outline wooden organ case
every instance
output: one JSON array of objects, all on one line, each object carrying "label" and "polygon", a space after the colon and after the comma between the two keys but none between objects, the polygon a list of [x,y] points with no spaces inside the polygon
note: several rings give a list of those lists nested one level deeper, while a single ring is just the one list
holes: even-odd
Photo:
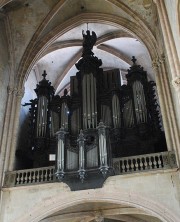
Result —
[{"label": "wooden organ case", "polygon": [[96,34],[88,30],[83,35],[83,50],[82,57],[75,66],[78,70],[77,75],[70,78],[70,96],[65,88],[63,97],[54,94],[54,89],[45,77],[46,73],[43,74],[43,79],[39,84],[35,90],[37,94],[37,99],[31,100],[30,117],[30,126],[31,156],[35,167],[39,167],[46,166],[50,164],[48,160],[50,154],[56,154],[56,175],[59,179],[63,179],[65,175],[71,172],[76,172],[83,182],[86,172],[94,170],[99,170],[104,176],[112,166],[112,158],[144,154],[158,152],[166,150],[166,143],[160,119],[160,113],[156,95],[155,84],[153,81],[148,81],[147,74],[139,64],[137,66],[135,56],[132,60],[133,64],[128,71],[127,78],[127,85],[121,85],[120,69],[105,71],[100,68],[102,61],[96,57],[92,51],[94,45],[96,41]]}]

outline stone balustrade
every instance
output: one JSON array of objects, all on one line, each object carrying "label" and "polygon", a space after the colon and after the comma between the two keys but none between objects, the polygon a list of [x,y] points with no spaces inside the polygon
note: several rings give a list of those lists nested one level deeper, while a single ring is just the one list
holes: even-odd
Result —
[{"label": "stone balustrade", "polygon": [[51,167],[36,168],[32,169],[28,169],[15,171],[7,172],[5,178],[4,183],[4,187],[8,187],[19,186],[35,184],[45,183],[54,182],[55,180],[55,167],[53,166],[49,166]]},{"label": "stone balustrade", "polygon": [[[143,155],[126,157],[120,158],[113,158],[113,164],[114,174],[116,175],[132,173],[138,173],[148,171],[152,171],[177,169],[179,167],[177,167],[175,155],[173,151],[168,151],[170,152],[166,152],[147,154]],[[48,183],[57,181],[55,177],[55,168],[56,167],[52,166],[48,167],[29,169],[15,171],[7,172],[6,173],[3,187],[14,187],[19,186],[39,184],[44,183]]]},{"label": "stone balustrade", "polygon": [[113,166],[115,175],[122,174],[132,173],[145,171],[160,170],[173,169],[177,169],[176,157],[173,151],[168,151],[170,152],[166,152],[147,154],[143,155],[126,157],[120,158],[113,158]]}]

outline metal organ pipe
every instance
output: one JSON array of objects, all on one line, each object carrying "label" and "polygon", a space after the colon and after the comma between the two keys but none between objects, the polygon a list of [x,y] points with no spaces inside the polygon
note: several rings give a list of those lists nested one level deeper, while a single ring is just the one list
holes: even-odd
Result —
[{"label": "metal organ pipe", "polygon": [[86,79],[86,75],[84,75],[83,78],[82,84],[82,88],[83,96],[82,94],[83,100],[83,125],[84,129],[87,129],[87,114],[86,107],[87,109],[86,100],[86,81],[87,83]]},{"label": "metal organ pipe", "polygon": [[97,112],[96,95],[96,80],[93,74],[91,72],[90,74],[86,74],[83,76],[82,87],[83,108],[83,123],[84,129],[92,128],[96,128],[97,124]]},{"label": "metal organ pipe", "polygon": [[96,86],[96,79],[93,75],[94,85],[94,106],[95,120],[95,127],[97,127],[97,103],[96,99],[97,95],[96,97],[97,93]]},{"label": "metal organ pipe", "polygon": [[61,127],[65,127],[63,128],[68,129],[68,118],[69,110],[67,105],[64,101],[61,106]]},{"label": "metal organ pipe", "polygon": [[92,124],[92,128],[95,128],[95,117],[94,102],[95,98],[94,97],[94,82],[93,75],[91,72],[90,77],[91,82],[90,80],[91,94],[91,98],[90,96],[91,100],[91,112]]},{"label": "metal organ pipe", "polygon": [[86,87],[87,91],[86,95],[87,105],[87,122],[88,128],[91,128],[91,105],[90,100],[91,102],[90,91],[90,75],[88,75],[90,74],[86,75],[87,81],[86,80],[87,89]]},{"label": "metal organ pipe", "polygon": [[65,141],[65,136],[66,132],[65,132],[64,128],[60,128],[60,130],[56,133],[58,141],[58,145],[56,161],[57,167],[56,175],[60,181],[61,180],[62,180],[64,176],[64,157]]},{"label": "metal organ pipe", "polygon": [[106,135],[106,131],[105,128],[106,128],[103,122],[100,122],[98,128],[97,126],[99,137],[99,147],[100,163],[100,171],[102,172],[103,176],[106,176],[108,169],[109,168],[107,162],[108,162],[107,159],[107,145],[106,141],[107,141]]},{"label": "metal organ pipe", "polygon": [[119,128],[121,123],[119,122],[121,121],[120,116],[120,105],[118,96],[115,94],[114,93],[112,100],[112,110],[113,120],[114,128]]},{"label": "metal organ pipe", "polygon": [[85,150],[84,152],[85,146],[84,142],[85,140],[84,135],[82,130],[81,129],[78,140],[79,152],[79,171],[78,169],[79,176],[82,182],[84,181],[85,175],[85,153],[84,155]]},{"label": "metal organ pipe", "polygon": [[45,137],[46,133],[47,118],[47,114],[48,108],[47,110],[48,104],[48,99],[44,96],[40,96],[42,97],[39,97],[37,109],[38,110],[37,117],[37,134],[36,132],[37,137]]},{"label": "metal organ pipe", "polygon": [[136,115],[137,123],[142,123],[147,122],[147,113],[145,97],[144,92],[143,86],[140,81],[135,81],[133,84],[133,91],[134,99],[135,111]]}]

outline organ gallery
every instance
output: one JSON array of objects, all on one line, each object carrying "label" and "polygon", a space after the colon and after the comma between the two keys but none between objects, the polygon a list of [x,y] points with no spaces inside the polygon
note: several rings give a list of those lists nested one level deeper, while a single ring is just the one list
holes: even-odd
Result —
[{"label": "organ gallery", "polygon": [[64,90],[64,96],[55,95],[54,88],[47,79],[51,74],[44,71],[42,80],[40,81],[35,90],[37,98],[24,105],[30,105],[29,145],[28,150],[24,157],[30,161],[33,168],[52,165],[56,165],[56,177],[60,180],[64,179],[69,175],[76,175],[83,182],[87,175],[93,172],[97,172],[101,174],[105,177],[109,172],[113,172],[112,164],[113,158],[131,156],[166,151],[166,144],[162,124],[160,118],[160,110],[156,94],[155,82],[148,81],[147,74],[140,65],[138,65],[135,56],[132,57],[132,66],[130,67],[126,76],[127,80],[127,84],[122,86],[120,69],[106,70],[101,69],[102,61],[94,55],[93,48],[97,38],[95,32],[91,33],[88,29],[83,35],[83,46],[82,57],[76,64],[77,71],[76,75],[70,78],[70,91]]}]

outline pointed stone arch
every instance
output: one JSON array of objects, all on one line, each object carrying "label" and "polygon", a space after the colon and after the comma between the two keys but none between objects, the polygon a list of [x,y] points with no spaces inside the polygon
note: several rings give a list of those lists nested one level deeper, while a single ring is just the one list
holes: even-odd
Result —
[{"label": "pointed stone arch", "polygon": [[133,193],[132,194],[121,192],[117,189],[110,191],[105,190],[104,188],[100,189],[93,190],[87,190],[81,191],[81,195],[79,195],[79,192],[74,192],[68,193],[64,192],[62,196],[61,195],[57,195],[40,202],[33,207],[33,208],[29,210],[28,214],[23,214],[18,218],[16,218],[16,221],[23,222],[38,222],[51,215],[62,210],[81,204],[89,203],[94,202],[101,203],[118,204],[130,207],[133,207],[142,212],[146,215],[150,215],[155,217],[159,219],[163,222],[178,222],[179,220],[178,215],[177,215],[161,203],[153,201],[151,198],[143,197],[137,194]]},{"label": "pointed stone arch", "polygon": [[[18,71],[17,78],[19,87],[22,87],[30,71],[34,65],[40,58],[46,49],[59,37],[68,31],[84,23],[90,22],[106,24],[110,24],[113,26],[120,27],[129,32],[143,43],[147,48],[149,52],[152,59],[159,57],[159,53],[158,46],[156,42],[155,38],[147,26],[144,25],[143,28],[139,23],[131,22],[124,18],[117,16],[108,14],[98,13],[82,13],[66,21],[55,28],[41,39],[34,45],[32,45],[32,50],[25,51],[24,55],[21,61]],[[26,59],[24,58],[26,55]]]},{"label": "pointed stone arch", "polygon": [[[171,98],[170,86],[167,77],[165,62],[164,58],[161,54],[162,50],[160,50],[158,45],[154,36],[148,27],[143,24],[136,22],[131,22],[124,18],[117,16],[109,14],[97,13],[81,13],[66,21],[59,25],[51,31],[41,39],[39,39],[36,43],[32,43],[32,50],[29,50],[29,45],[25,52],[20,64],[17,75],[16,80],[17,85],[16,88],[23,89],[24,84],[29,74],[33,67],[36,63],[42,56],[49,46],[59,37],[68,31],[80,25],[88,22],[107,24],[123,29],[131,34],[146,46],[152,60],[152,64],[155,68],[156,76],[156,80],[158,83],[159,90],[158,90],[160,97],[160,102],[162,113],[168,149],[171,150],[176,150],[176,156],[179,164],[180,160],[180,139],[177,135],[178,133],[178,129],[174,111],[173,104]],[[11,158],[10,169],[13,169],[14,161],[15,146],[16,143],[13,139],[11,149]],[[19,102],[16,106],[20,106]],[[18,133],[13,131],[15,135]],[[17,118],[15,121],[18,122]],[[24,57],[27,56],[27,58]]]}]

